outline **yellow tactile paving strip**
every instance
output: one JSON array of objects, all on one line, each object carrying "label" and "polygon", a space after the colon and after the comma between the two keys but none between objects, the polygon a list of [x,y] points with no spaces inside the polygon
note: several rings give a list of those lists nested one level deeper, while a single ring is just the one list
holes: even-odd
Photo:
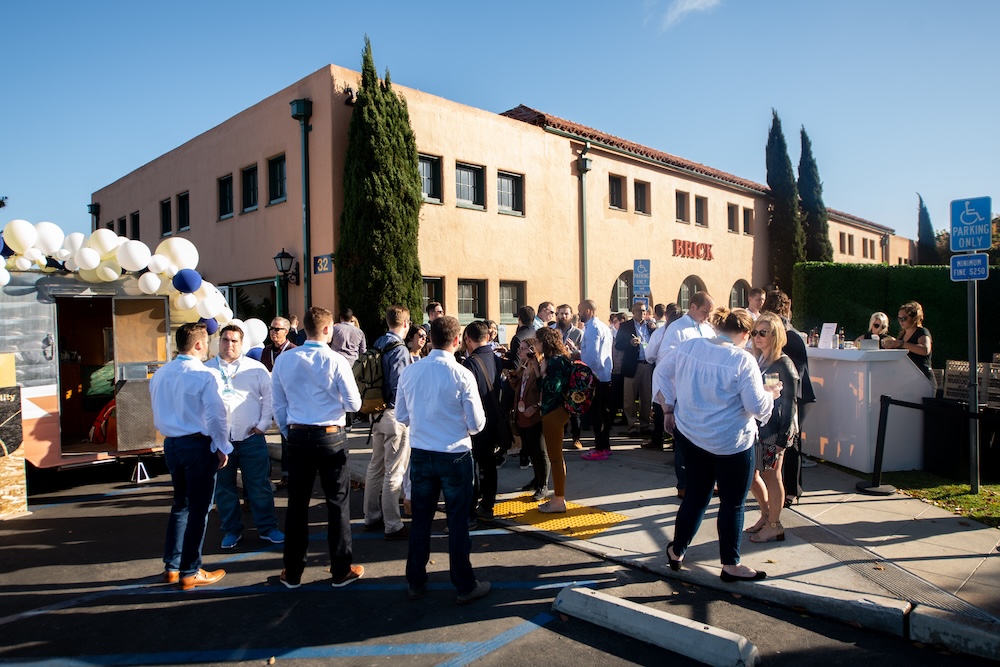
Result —
[{"label": "yellow tactile paving strip", "polygon": [[539,529],[560,534],[579,539],[587,539],[595,536],[623,521],[628,520],[627,516],[567,502],[567,512],[562,514],[545,514],[538,511],[539,503],[533,499],[531,495],[526,495],[514,499],[497,503],[494,508],[494,516],[499,519],[507,519]]}]

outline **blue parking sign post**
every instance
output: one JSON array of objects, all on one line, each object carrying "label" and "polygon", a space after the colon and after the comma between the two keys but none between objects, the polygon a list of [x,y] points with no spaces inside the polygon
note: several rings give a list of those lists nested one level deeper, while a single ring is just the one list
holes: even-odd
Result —
[{"label": "blue parking sign post", "polygon": [[633,297],[639,297],[641,296],[650,297],[650,260],[646,259],[634,259],[633,278]]},{"label": "blue parking sign post", "polygon": [[980,493],[978,420],[979,408],[978,383],[978,281],[988,277],[988,255],[974,253],[975,251],[990,250],[992,242],[991,198],[979,197],[951,201],[951,230],[950,247],[953,252],[960,253],[951,257],[951,280],[968,282],[968,343],[969,373],[969,395],[970,489],[972,494]]}]

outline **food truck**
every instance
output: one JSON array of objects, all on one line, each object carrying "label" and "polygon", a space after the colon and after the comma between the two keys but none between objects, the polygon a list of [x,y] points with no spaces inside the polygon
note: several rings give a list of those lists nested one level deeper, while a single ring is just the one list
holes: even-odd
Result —
[{"label": "food truck", "polygon": [[128,275],[112,282],[87,282],[76,273],[11,272],[10,282],[0,289],[0,356],[12,355],[17,389],[20,393],[23,455],[26,461],[37,468],[63,468],[113,461],[123,456],[162,451],[162,437],[153,426],[149,386],[151,375],[170,358],[170,329],[168,296],[145,294],[136,287],[136,279]]}]

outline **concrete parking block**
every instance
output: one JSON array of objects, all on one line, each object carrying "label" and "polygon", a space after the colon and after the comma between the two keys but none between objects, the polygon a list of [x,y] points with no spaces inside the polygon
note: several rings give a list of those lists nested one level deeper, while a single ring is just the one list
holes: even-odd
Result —
[{"label": "concrete parking block", "polygon": [[994,661],[1000,661],[1000,624],[987,622],[927,606],[917,605],[910,614],[910,640],[943,646],[952,651],[980,657]]},{"label": "concrete parking block", "polygon": [[565,588],[558,595],[553,605],[554,610],[621,633],[625,635],[716,667],[750,667],[759,663],[759,654],[756,646],[740,635],[664,612],[648,608],[636,603],[585,588]]}]

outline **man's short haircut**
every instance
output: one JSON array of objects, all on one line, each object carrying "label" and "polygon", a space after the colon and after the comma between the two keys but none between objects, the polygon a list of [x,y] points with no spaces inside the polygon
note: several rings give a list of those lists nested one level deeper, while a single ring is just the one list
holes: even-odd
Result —
[{"label": "man's short haircut", "polygon": [[279,316],[272,319],[272,324],[277,323],[277,325],[289,331],[291,327],[291,322],[285,318]]},{"label": "man's short haircut", "polygon": [[354,316],[353,310],[350,308],[345,306],[341,306],[339,310],[339,322],[347,322],[351,321]]},{"label": "man's short haircut", "polygon": [[428,303],[426,308],[426,312],[429,316],[434,313],[438,307],[441,307],[441,303],[436,301],[432,301]]},{"label": "man's short haircut", "polygon": [[766,296],[766,291],[762,288],[752,288],[748,294],[748,298],[753,298],[757,296]]},{"label": "man's short haircut", "polygon": [[220,340],[222,335],[230,331],[239,333],[239,340],[241,343],[244,339],[244,332],[239,326],[230,324],[222,328],[219,332]]},{"label": "man's short haircut", "polygon": [[481,344],[487,341],[489,337],[489,329],[487,324],[483,321],[479,321],[477,320],[470,323],[465,330],[465,334],[473,343]]},{"label": "man's short haircut", "polygon": [[774,313],[780,317],[786,318],[790,317],[791,307],[791,300],[784,292],[776,289],[768,294],[761,310]]},{"label": "man's short haircut", "polygon": [[410,312],[404,305],[394,304],[387,309],[385,319],[389,328],[395,328],[404,324],[404,323],[409,316]]},{"label": "man's short haircut", "polygon": [[557,311],[564,309],[568,309],[571,315],[573,315],[574,311],[573,307],[571,305],[567,304],[561,304],[556,308],[556,312]]},{"label": "man's short haircut", "polygon": [[333,317],[332,312],[327,309],[313,305],[303,316],[303,325],[308,337],[313,338],[319,335],[323,327],[333,324]]},{"label": "man's short haircut", "polygon": [[430,335],[432,346],[436,349],[442,349],[448,346],[461,332],[461,326],[457,318],[450,316],[441,316],[431,322],[430,331]]},{"label": "man's short haircut", "polygon": [[545,302],[540,303],[538,307],[538,312],[547,309],[545,308],[554,309],[553,303],[548,301],[543,301]]},{"label": "man's short haircut", "polygon": [[661,303],[657,303],[654,307],[654,315],[656,319],[662,319],[665,315],[666,310],[666,306]]},{"label": "man's short haircut", "polygon": [[182,324],[177,331],[175,337],[178,353],[184,354],[190,351],[197,340],[203,338],[207,339],[207,329],[205,324],[200,322]]},{"label": "man's short haircut", "polygon": [[519,323],[526,326],[531,325],[535,317],[535,310],[530,306],[526,305],[520,307],[517,312],[517,315]]},{"label": "man's short haircut", "polygon": [[708,292],[704,291],[697,292],[691,297],[689,302],[690,306],[702,307],[710,303],[714,303],[714,300]]}]

